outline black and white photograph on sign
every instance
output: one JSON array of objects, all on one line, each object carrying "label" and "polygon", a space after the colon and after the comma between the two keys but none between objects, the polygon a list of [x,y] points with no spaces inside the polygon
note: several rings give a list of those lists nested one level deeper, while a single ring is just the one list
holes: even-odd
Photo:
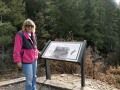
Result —
[{"label": "black and white photograph on sign", "polygon": [[53,52],[52,56],[50,57],[54,58],[61,59],[66,59],[68,55],[70,48],[66,47],[63,47],[57,46]]},{"label": "black and white photograph on sign", "polygon": [[51,41],[51,42],[48,46],[44,52],[42,56],[42,58],[46,58],[53,59],[64,60],[75,61],[76,63],[76,59],[77,61],[81,50],[81,48],[83,43],[81,42],[59,42]]}]

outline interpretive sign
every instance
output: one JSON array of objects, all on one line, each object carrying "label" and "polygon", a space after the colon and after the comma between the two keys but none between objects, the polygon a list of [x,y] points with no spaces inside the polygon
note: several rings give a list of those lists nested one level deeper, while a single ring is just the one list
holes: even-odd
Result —
[{"label": "interpretive sign", "polygon": [[80,61],[77,59],[79,58],[79,54],[82,53],[81,47],[82,49],[83,46],[83,42],[63,42],[51,41],[47,47],[42,55],[42,58],[45,58],[59,60],[64,60],[69,61],[76,62]]}]

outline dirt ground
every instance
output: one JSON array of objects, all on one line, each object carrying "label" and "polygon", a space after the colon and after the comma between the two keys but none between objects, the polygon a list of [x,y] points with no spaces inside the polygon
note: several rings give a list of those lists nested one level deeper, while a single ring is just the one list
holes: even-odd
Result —
[{"label": "dirt ground", "polygon": [[[64,87],[68,87],[68,89],[70,90],[80,90],[81,86],[81,81],[80,77],[81,79],[80,75],[76,74],[75,75],[67,74],[56,74],[51,76],[51,80],[47,80],[50,82],[47,84],[51,85],[49,86],[46,86],[48,87],[42,85],[42,87],[39,83],[38,85],[39,82],[44,82],[43,79],[44,78],[45,80],[45,76],[43,77],[38,77],[37,80],[37,89],[40,90],[67,90],[67,89],[63,89],[55,88],[54,87],[55,86],[60,84]],[[84,90],[120,90],[120,89],[115,88],[115,87],[104,82],[102,82],[98,80],[90,79],[85,79],[85,86]],[[2,87],[0,87],[0,90],[24,90],[25,88],[25,82],[21,82],[23,83],[20,83],[9,85]],[[73,89],[69,89],[70,87]],[[52,86],[53,84],[53,87],[51,87],[49,87]],[[82,88],[81,90],[83,90]]]}]

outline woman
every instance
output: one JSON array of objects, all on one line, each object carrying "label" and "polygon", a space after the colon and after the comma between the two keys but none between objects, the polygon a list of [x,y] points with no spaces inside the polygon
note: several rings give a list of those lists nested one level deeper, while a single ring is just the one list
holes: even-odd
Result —
[{"label": "woman", "polygon": [[40,53],[37,48],[37,44],[36,40],[35,31],[36,26],[34,22],[32,20],[28,19],[24,21],[23,25],[22,30],[17,33],[15,37],[14,48],[13,56],[14,60],[14,61],[20,69],[22,66],[26,79],[26,90],[36,90],[36,75],[37,67],[37,63],[38,53],[40,56]]}]

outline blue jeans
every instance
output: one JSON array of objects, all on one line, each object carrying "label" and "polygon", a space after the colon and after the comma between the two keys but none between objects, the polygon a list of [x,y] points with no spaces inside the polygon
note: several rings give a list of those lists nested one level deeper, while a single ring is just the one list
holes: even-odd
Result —
[{"label": "blue jeans", "polygon": [[22,65],[23,71],[25,75],[26,79],[26,90],[36,90],[36,79],[37,75],[36,77],[37,65],[37,59],[36,61],[30,64],[25,64],[23,63]]}]

